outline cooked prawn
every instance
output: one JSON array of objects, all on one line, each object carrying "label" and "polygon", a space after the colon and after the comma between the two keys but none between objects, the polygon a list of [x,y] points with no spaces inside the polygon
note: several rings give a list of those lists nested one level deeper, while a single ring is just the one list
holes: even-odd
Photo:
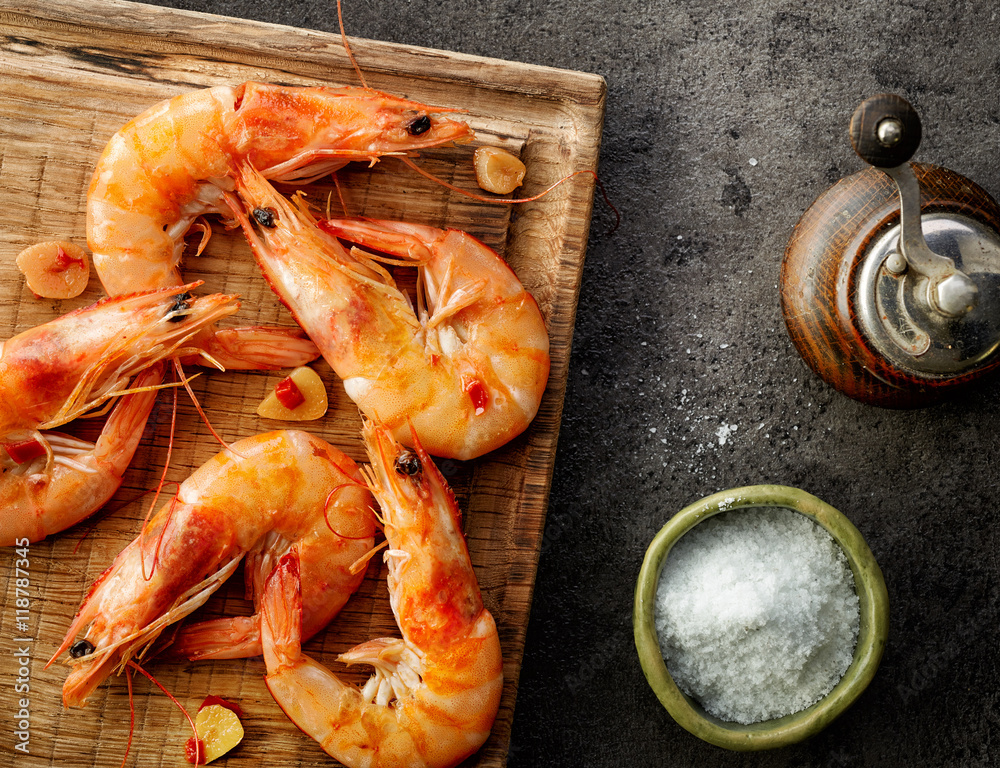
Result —
[{"label": "cooked prawn", "polygon": [[25,331],[0,344],[0,437],[16,429],[53,429],[98,406],[125,390],[132,375],[156,363],[175,356],[201,354],[189,341],[202,328],[236,312],[240,306],[236,296],[219,294],[194,298],[189,291],[201,283],[182,286],[108,298]]},{"label": "cooked prawn", "polygon": [[[156,387],[162,378],[162,361],[175,356],[202,354],[190,341],[203,328],[238,311],[237,297],[218,294],[192,299],[190,285],[106,299],[25,331],[0,344],[0,533],[0,546],[26,536],[33,541],[64,529],[95,511],[114,494],[135,450],[155,397],[149,390]],[[114,410],[95,445],[52,431],[115,397],[131,392]],[[133,381],[133,377],[149,369],[147,374]]]},{"label": "cooked prawn", "polygon": [[[155,386],[162,380],[163,366],[158,363],[137,376],[132,384],[135,390],[121,399],[108,418],[95,444],[60,432],[28,430],[16,431],[5,436],[7,449],[0,457],[0,546],[9,546],[24,538],[33,542],[65,529],[85,518],[105,504],[119,488],[138,445],[157,394]],[[29,449],[26,457],[19,464],[10,454],[14,445]]]},{"label": "cooked prawn", "polygon": [[[549,373],[548,334],[538,305],[504,261],[494,251],[464,232],[398,222],[333,220],[317,223],[300,196],[290,203],[250,166],[244,166],[237,187],[245,210],[231,197],[232,206],[267,280],[343,381],[347,393],[365,414],[390,427],[397,439],[412,444],[411,425],[429,454],[469,460],[497,448],[524,431],[537,412]],[[347,250],[336,238],[344,238],[387,253],[418,269],[416,308],[383,267],[359,249]],[[274,214],[255,229],[247,212],[268,208]]]},{"label": "cooked prawn", "polygon": [[495,622],[483,603],[461,528],[461,517],[453,495],[439,471],[417,441],[412,452],[395,441],[387,430],[368,422],[363,431],[372,466],[367,471],[368,482],[381,507],[389,549],[385,552],[391,606],[403,639],[383,638],[363,643],[338,657],[347,664],[372,664],[375,673],[362,688],[348,684],[301,652],[298,605],[300,577],[294,553],[283,558],[270,578],[262,607],[262,633],[268,690],[292,721],[332,756],[350,768],[394,768],[424,766],[452,767],[479,749],[489,736],[499,706],[503,681],[501,652]]},{"label": "cooked prawn", "polygon": [[436,108],[365,88],[288,87],[249,82],[235,87],[221,86],[185,93],[153,106],[114,134],[98,161],[87,197],[87,236],[100,280],[110,295],[183,283],[179,269],[186,233],[204,214],[229,214],[223,195],[233,190],[238,167],[247,162],[275,181],[305,182],[322,177],[357,159],[374,163],[381,157],[473,138],[467,124],[429,115],[457,110]]},{"label": "cooked prawn", "polygon": [[[201,605],[232,573],[245,555],[248,592],[259,603],[264,580],[280,557],[294,547],[301,560],[303,577],[303,632],[308,637],[329,622],[363,580],[364,568],[350,568],[372,549],[374,528],[373,502],[355,462],[321,439],[299,431],[278,431],[243,439],[209,460],[182,483],[176,497],[162,506],[138,538],[128,545],[93,586],[50,663],[73,644],[86,652],[70,661],[74,666],[63,687],[65,705],[79,706],[112,670],[121,669],[159,636],[163,629]],[[259,618],[255,616],[191,627],[183,643],[193,656],[239,657],[260,654]],[[73,642],[86,627],[85,644]]]}]

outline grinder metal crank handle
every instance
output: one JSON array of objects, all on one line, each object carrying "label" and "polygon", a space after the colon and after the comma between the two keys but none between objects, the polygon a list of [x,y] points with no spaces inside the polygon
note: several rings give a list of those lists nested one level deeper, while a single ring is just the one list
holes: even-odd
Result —
[{"label": "grinder metal crank handle", "polygon": [[908,267],[928,280],[926,300],[934,311],[948,317],[959,317],[971,311],[978,303],[978,288],[970,278],[956,268],[953,261],[930,250],[924,238],[920,218],[920,186],[911,166],[908,162],[919,146],[922,132],[919,116],[906,100],[896,94],[879,94],[863,101],[852,115],[849,130],[852,146],[861,159],[884,172],[893,179],[899,192],[901,209],[899,252],[903,261],[887,259],[885,267],[898,274]]}]

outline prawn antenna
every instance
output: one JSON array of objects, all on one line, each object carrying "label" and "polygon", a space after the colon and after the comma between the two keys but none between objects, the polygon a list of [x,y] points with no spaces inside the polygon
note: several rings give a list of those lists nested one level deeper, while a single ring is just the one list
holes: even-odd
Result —
[{"label": "prawn antenna", "polygon": [[177,409],[177,389],[173,388],[173,401],[167,454],[162,474],[153,498],[140,529],[139,540],[139,551],[142,576],[145,581],[151,580],[157,565],[159,551],[169,518],[172,514],[179,491],[179,485],[175,493],[168,514],[168,519],[161,528],[154,550],[150,573],[146,576],[145,561],[145,551],[143,538],[147,526],[165,482],[171,459],[175,433]]},{"label": "prawn antenna", "polygon": [[603,183],[595,172],[591,170],[582,170],[571,173],[560,179],[538,194],[524,198],[491,198],[465,190],[439,178],[421,168],[408,157],[399,154],[398,159],[419,174],[446,188],[478,201],[489,203],[516,204],[535,201],[541,198],[562,184],[579,175],[590,175],[596,182],[605,203],[615,215],[616,222],[610,233],[614,233],[619,227],[621,222],[621,216],[618,210],[611,202]]},{"label": "prawn antenna", "polygon": [[366,568],[371,558],[388,545],[387,539],[382,542],[357,559],[348,569],[351,574],[355,575]]},{"label": "prawn antenna", "polygon": [[352,52],[345,30],[342,13],[341,0],[337,0],[337,10],[339,26],[342,39],[346,52],[354,68],[363,87],[367,90],[371,90],[367,83],[361,70]]},{"label": "prawn antenna", "polygon": [[232,450],[231,446],[223,439],[213,427],[200,403],[189,384],[189,379],[185,377],[180,359],[174,356],[173,360],[177,374],[188,394],[197,411],[211,434],[224,449],[231,451],[241,458],[247,458]]},{"label": "prawn antenna", "polygon": [[324,505],[324,519],[328,529],[334,534],[342,539],[349,540],[360,540],[367,539],[368,536],[351,537],[341,533],[332,526],[329,519],[329,511],[332,501],[337,494],[345,488],[353,487],[368,488],[365,484],[358,481],[352,481],[350,482],[341,484],[333,488],[327,496]]},{"label": "prawn antenna", "polygon": [[[349,214],[338,177],[335,173],[332,177],[343,214],[346,218]],[[328,195],[327,204],[327,218],[331,218],[329,214],[330,208],[330,198]]]},{"label": "prawn antenna", "polygon": [[167,696],[183,713],[191,726],[193,734],[194,750],[194,765],[200,764],[202,759],[201,750],[201,744],[198,738],[197,729],[194,721],[187,711],[173,695],[148,672],[136,662],[129,660],[127,663],[128,667],[138,671],[147,678]]},{"label": "prawn antenna", "polygon": [[124,756],[121,764],[118,768],[124,768],[130,751],[134,733],[134,702],[132,680],[132,670],[130,667],[126,669],[126,676],[128,695],[130,714],[130,718],[129,735]]}]

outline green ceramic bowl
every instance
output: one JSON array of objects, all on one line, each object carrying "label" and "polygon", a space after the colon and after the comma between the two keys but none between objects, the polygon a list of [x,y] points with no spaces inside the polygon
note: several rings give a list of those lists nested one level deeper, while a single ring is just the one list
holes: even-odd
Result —
[{"label": "green ceramic bowl", "polygon": [[[647,680],[662,704],[677,723],[699,738],[726,749],[745,751],[768,749],[796,743],[819,732],[851,705],[873,678],[881,658],[888,633],[888,597],[882,573],[861,534],[843,514],[819,499],[799,489],[776,485],[759,485],[724,491],[705,498],[681,510],[657,534],[647,550],[636,587],[634,605],[634,636],[641,664]],[[708,713],[693,699],[681,692],[669,674],[659,647],[654,620],[655,596],[661,569],[672,547],[680,537],[701,521],[724,511],[763,506],[788,508],[812,518],[826,529],[843,549],[853,573],[860,611],[859,634],[853,660],[842,679],[827,696],[805,710],[780,718],[748,725],[724,721]]]}]

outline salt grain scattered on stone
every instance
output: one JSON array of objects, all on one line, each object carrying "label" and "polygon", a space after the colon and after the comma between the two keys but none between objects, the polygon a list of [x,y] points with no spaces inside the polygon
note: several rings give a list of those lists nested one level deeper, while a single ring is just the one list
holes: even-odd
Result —
[{"label": "salt grain scattered on stone", "polygon": [[721,447],[725,445],[732,434],[738,430],[738,425],[733,424],[724,423],[716,430],[715,435],[718,439],[718,443]]},{"label": "salt grain scattered on stone", "polygon": [[724,720],[747,724],[775,718],[803,710],[830,692],[851,664],[859,626],[859,608],[852,575],[842,550],[823,528],[807,517],[787,509],[757,508],[723,513],[698,525],[678,540],[667,558],[658,583],[656,626],[667,667],[679,688],[700,702],[707,711]]}]

